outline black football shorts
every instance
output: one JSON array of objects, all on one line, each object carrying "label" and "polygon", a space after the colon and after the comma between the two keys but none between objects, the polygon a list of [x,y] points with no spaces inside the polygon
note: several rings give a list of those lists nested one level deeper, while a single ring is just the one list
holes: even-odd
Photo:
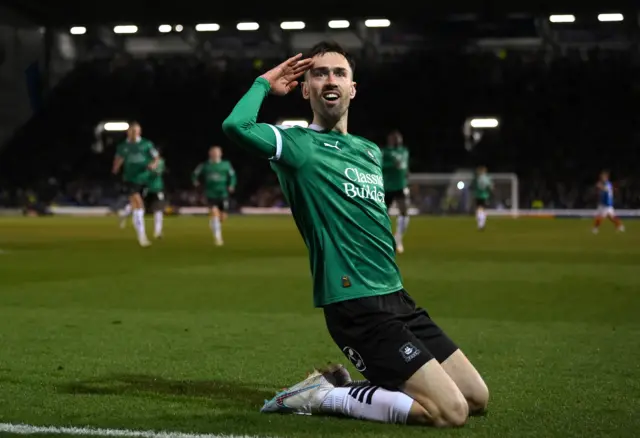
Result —
[{"label": "black football shorts", "polygon": [[391,390],[396,390],[433,357],[441,363],[457,350],[457,346],[430,317],[426,310],[419,308],[404,289],[391,294],[354,299],[324,306],[324,311],[327,328],[334,341],[358,371],[373,384]]}]

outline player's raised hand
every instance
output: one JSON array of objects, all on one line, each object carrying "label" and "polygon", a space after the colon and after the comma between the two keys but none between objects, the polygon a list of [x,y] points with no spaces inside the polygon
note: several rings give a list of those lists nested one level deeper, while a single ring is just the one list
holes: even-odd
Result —
[{"label": "player's raised hand", "polygon": [[278,95],[285,95],[297,87],[299,83],[297,79],[305,73],[312,65],[312,58],[302,59],[302,54],[297,54],[276,67],[260,76],[270,83],[272,93]]}]

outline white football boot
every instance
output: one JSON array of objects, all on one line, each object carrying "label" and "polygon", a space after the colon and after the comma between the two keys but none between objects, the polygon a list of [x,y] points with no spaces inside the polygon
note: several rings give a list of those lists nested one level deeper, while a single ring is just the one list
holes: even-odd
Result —
[{"label": "white football boot", "polygon": [[261,413],[284,413],[306,415],[310,415],[319,412],[326,395],[335,387],[321,374],[316,370],[301,382],[279,393],[271,400],[265,400],[265,404],[261,409]]}]

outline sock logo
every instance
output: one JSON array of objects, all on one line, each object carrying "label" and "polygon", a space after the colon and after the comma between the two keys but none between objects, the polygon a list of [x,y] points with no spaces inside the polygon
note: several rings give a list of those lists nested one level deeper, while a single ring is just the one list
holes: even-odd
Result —
[{"label": "sock logo", "polygon": [[349,391],[349,395],[356,400],[361,403],[365,403],[371,406],[373,396],[375,392],[379,389],[379,387],[373,386],[353,386]]},{"label": "sock logo", "polygon": [[419,355],[420,355],[421,351],[417,348],[410,342],[409,342],[405,344],[399,350],[405,362],[409,362]]},{"label": "sock logo", "polygon": [[362,372],[366,370],[366,366],[360,354],[354,349],[348,346],[345,346],[342,351],[347,357],[355,367],[357,371]]}]

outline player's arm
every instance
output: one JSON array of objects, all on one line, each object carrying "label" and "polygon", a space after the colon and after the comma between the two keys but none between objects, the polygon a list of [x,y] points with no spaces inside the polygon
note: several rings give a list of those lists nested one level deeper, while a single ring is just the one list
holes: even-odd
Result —
[{"label": "player's arm", "polygon": [[166,169],[164,161],[161,159],[159,159],[157,166],[153,169],[152,170],[155,174],[160,175],[164,174],[166,171]]},{"label": "player's arm", "polygon": [[124,162],[124,158],[120,156],[116,155],[114,158],[112,168],[112,172],[115,176],[116,175],[118,174]]},{"label": "player's arm", "polygon": [[200,183],[199,181],[200,179],[203,167],[203,164],[199,164],[193,172],[192,175],[192,182],[195,187],[198,187]]},{"label": "player's arm", "polygon": [[229,180],[228,189],[230,193],[234,193],[237,182],[236,174],[234,168],[230,165],[229,164],[228,176]]},{"label": "player's arm", "polygon": [[112,166],[112,172],[115,176],[116,175],[118,174],[124,162],[124,149],[122,145],[118,145],[114,158]]},{"label": "player's arm", "polygon": [[150,156],[151,154],[152,160],[148,167],[150,170],[154,170],[157,168],[160,161],[160,157],[159,153],[153,144],[152,143],[149,152]]},{"label": "player's arm", "polygon": [[297,79],[311,66],[311,60],[301,60],[301,55],[297,55],[271,70],[255,80],[248,92],[241,98],[231,113],[223,123],[222,128],[225,134],[235,143],[265,158],[295,167],[299,166],[304,159],[304,153],[296,148],[284,129],[266,123],[257,123],[257,116],[263,101],[270,92],[277,95],[286,95],[298,85]]}]

